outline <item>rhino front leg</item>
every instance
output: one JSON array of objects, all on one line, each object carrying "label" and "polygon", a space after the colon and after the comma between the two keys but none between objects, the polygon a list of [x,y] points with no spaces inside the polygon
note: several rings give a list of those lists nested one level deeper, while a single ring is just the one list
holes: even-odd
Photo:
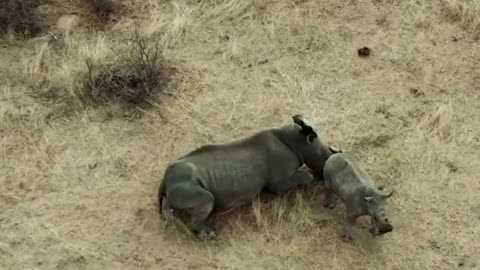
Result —
[{"label": "rhino front leg", "polygon": [[269,183],[267,186],[268,189],[275,193],[282,193],[298,185],[307,185],[311,184],[314,178],[314,177],[309,171],[305,170],[298,170],[292,175],[288,177],[275,182]]},{"label": "rhino front leg", "polygon": [[319,181],[324,180],[324,177],[318,172],[312,169],[308,168],[306,170],[311,173],[314,177],[315,179]]},{"label": "rhino front leg", "polygon": [[324,202],[323,205],[325,208],[334,209],[336,206],[337,197],[333,191],[331,189],[327,188],[325,192],[324,198]]},{"label": "rhino front leg", "polygon": [[192,186],[189,185],[185,186],[178,186],[173,188],[168,194],[168,198],[173,208],[184,210],[190,215],[190,228],[201,237],[206,236],[207,239],[211,239],[217,236],[215,228],[211,226],[207,223],[208,217],[213,209],[214,205],[214,197],[210,192],[196,185]]},{"label": "rhino front leg", "polygon": [[344,231],[342,235],[342,239],[347,242],[352,240],[352,237],[353,229],[355,225],[357,217],[356,215],[347,214],[346,225],[345,223]]},{"label": "rhino front leg", "polygon": [[326,176],[324,180],[325,186],[325,190],[324,201],[323,205],[325,208],[334,209],[336,206],[337,197],[335,193],[333,192],[332,187],[331,180],[329,176]]},{"label": "rhino front leg", "polygon": [[373,216],[370,216],[371,220],[371,227],[372,225],[370,232],[374,235],[379,235],[379,229],[375,221]]}]

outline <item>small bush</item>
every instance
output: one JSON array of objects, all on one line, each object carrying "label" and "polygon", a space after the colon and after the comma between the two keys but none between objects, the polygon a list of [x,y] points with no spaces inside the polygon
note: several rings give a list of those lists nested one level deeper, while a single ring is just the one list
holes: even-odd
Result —
[{"label": "small bush", "polygon": [[97,18],[103,22],[107,21],[110,17],[113,14],[117,13],[119,9],[119,5],[115,2],[112,0],[83,0],[87,7],[91,9],[93,13],[97,16]]},{"label": "small bush", "polygon": [[0,0],[0,34],[4,34],[10,31],[21,34],[27,35],[34,35],[41,31],[42,28],[38,14],[36,13],[36,9],[38,6],[40,1],[36,0]]},{"label": "small bush", "polygon": [[94,67],[96,66],[87,60],[88,78],[85,85],[85,97],[88,101],[97,103],[100,102],[125,101],[129,103],[139,104],[148,100],[153,92],[162,92],[169,82],[169,69],[166,68],[165,61],[162,56],[159,39],[151,40],[141,36],[137,29],[130,37],[126,39],[127,51],[123,53],[118,51],[119,61],[113,65]]}]

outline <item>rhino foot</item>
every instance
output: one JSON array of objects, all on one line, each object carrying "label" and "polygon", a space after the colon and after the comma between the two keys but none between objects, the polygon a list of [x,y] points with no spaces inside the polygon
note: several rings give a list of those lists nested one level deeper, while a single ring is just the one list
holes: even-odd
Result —
[{"label": "rhino foot", "polygon": [[352,239],[353,239],[351,235],[347,233],[343,233],[345,234],[341,234],[343,235],[341,236],[343,241],[348,242],[352,241]]},{"label": "rhino foot", "polygon": [[298,184],[306,186],[309,186],[314,180],[314,176],[310,171],[306,170],[302,170],[298,172],[297,172],[296,176],[297,178]]},{"label": "rhino foot", "polygon": [[350,215],[348,216],[347,217],[347,223],[345,227],[343,232],[342,239],[343,241],[348,242],[352,240],[352,235],[356,218],[356,216],[354,215]]},{"label": "rhino foot", "polygon": [[326,208],[330,209],[334,209],[336,206],[336,202],[324,202],[323,206]]},{"label": "rhino foot", "polygon": [[207,239],[210,240],[215,239],[217,237],[217,233],[214,231],[212,231],[207,234]]},{"label": "rhino foot", "polygon": [[333,209],[336,207],[336,202],[337,198],[335,194],[330,190],[327,190],[325,194],[323,206],[326,208]]},{"label": "rhino foot", "polygon": [[384,228],[380,229],[376,227],[373,227],[369,229],[369,232],[374,236],[378,236],[391,232],[393,229],[394,228],[390,225],[386,225]]},{"label": "rhino foot", "polygon": [[198,237],[203,240],[212,240],[216,238],[217,236],[217,232],[213,229],[212,229],[208,231],[203,231],[197,234]]}]

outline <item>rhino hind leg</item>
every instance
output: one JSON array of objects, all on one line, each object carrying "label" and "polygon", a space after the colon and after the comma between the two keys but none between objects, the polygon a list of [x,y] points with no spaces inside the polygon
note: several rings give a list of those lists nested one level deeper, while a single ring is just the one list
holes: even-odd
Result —
[{"label": "rhino hind leg", "polygon": [[190,229],[197,234],[197,236],[205,237],[208,239],[215,238],[217,234],[215,228],[208,224],[208,218],[214,207],[214,196],[208,191],[199,186],[193,185],[195,186],[186,185],[188,186],[179,186],[172,188],[168,195],[171,207],[184,211],[190,215]]},{"label": "rhino hind leg", "polygon": [[273,182],[268,184],[267,187],[269,190],[275,193],[282,193],[298,185],[308,185],[312,183],[314,179],[314,176],[307,170],[299,170],[292,175],[291,176],[284,179],[280,179],[279,181]]}]

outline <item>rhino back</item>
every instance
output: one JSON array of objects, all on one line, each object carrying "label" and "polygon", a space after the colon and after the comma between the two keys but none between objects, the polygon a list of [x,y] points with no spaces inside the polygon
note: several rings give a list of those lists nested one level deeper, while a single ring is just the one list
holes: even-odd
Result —
[{"label": "rhino back", "polygon": [[345,152],[343,156],[346,161],[347,161],[349,165],[355,173],[358,179],[362,184],[366,186],[370,186],[374,184],[373,181],[363,165],[356,159],[351,155]]},{"label": "rhino back", "polygon": [[[271,177],[279,177],[276,169],[279,163],[283,163],[292,158],[295,162],[295,156],[288,152],[287,149],[282,151],[283,146],[268,133],[262,133],[252,137],[227,144],[220,144],[204,146],[201,150],[195,150],[181,159],[195,165],[195,175],[200,184],[206,189],[214,195],[217,204],[225,208],[230,208],[235,203],[246,200],[259,193]],[[293,166],[285,163],[283,167],[292,167],[288,170],[294,170],[297,164],[293,163]]]},{"label": "rhino back", "polygon": [[371,180],[367,173],[353,157],[347,153],[338,153],[331,156],[327,161],[325,167],[325,177],[328,177],[331,182],[331,187],[336,194],[344,200],[361,195],[360,193],[364,193],[367,186],[371,185]]}]

